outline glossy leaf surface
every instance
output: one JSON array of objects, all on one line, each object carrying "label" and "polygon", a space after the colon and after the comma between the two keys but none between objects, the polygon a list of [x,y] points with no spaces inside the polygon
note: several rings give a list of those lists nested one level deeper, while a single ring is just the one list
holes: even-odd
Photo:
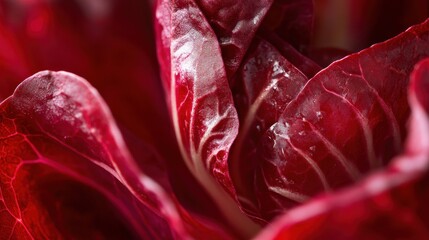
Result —
[{"label": "glossy leaf surface", "polygon": [[401,145],[405,135],[405,125],[409,112],[407,101],[408,76],[414,64],[424,57],[429,56],[429,40],[428,21],[413,28],[393,39],[352,55],[331,65],[316,75],[283,111],[277,122],[270,126],[263,139],[258,143],[259,165],[260,176],[258,180],[257,201],[265,220],[271,218],[286,209],[306,201],[321,192],[328,192],[358,181],[368,173],[385,165],[402,149]]},{"label": "glossy leaf surface", "polygon": [[427,186],[429,182],[428,172],[429,162],[429,102],[427,97],[429,93],[429,60],[427,59],[419,63],[412,74],[409,90],[409,100],[412,112],[409,123],[409,132],[403,153],[393,159],[390,165],[385,169],[373,175],[356,185],[343,191],[313,200],[309,204],[292,210],[277,220],[255,239],[324,239],[329,238],[352,239],[384,239],[388,238],[423,239],[429,237],[429,226],[428,211],[426,204],[429,197],[429,192]]},{"label": "glossy leaf surface", "polygon": [[[153,238],[158,239],[210,235],[215,238],[228,236],[220,230],[210,227],[211,224],[193,216],[180,207],[172,195],[149,177],[141,172],[132,158],[106,105],[96,91],[86,81],[70,73],[45,71],[37,74],[24,81],[17,89],[13,95],[1,104],[2,176],[1,180],[2,225],[1,238],[58,238],[62,236],[86,237]],[[84,227],[75,228],[81,221],[87,221]],[[78,198],[81,193],[84,198]]]}]

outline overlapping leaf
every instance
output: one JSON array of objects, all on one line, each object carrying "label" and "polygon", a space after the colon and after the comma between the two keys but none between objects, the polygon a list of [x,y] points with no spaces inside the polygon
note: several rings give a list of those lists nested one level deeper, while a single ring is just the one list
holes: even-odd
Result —
[{"label": "overlapping leaf", "polygon": [[408,116],[407,94],[408,76],[414,64],[422,58],[429,55],[428,22],[425,22],[390,40],[348,57],[332,65],[319,73],[307,83],[304,89],[282,111],[280,116],[259,141],[255,150],[258,155],[258,164],[255,168],[256,176],[252,181],[256,182],[256,197],[253,204],[258,207],[262,218],[269,219],[279,214],[286,209],[306,201],[319,193],[329,191],[356,182],[368,173],[385,165],[401,150],[401,143],[405,135],[405,123]]},{"label": "overlapping leaf", "polygon": [[238,131],[238,120],[221,55],[219,44],[215,34],[197,5],[190,0],[172,1],[158,1],[157,16],[158,53],[163,73],[163,79],[177,140],[183,157],[188,167],[194,175],[208,191],[232,226],[247,237],[259,229],[243,215],[225,190],[234,195],[234,189],[229,175],[228,166],[229,149]]},{"label": "overlapping leaf", "polygon": [[273,0],[253,1],[246,1],[242,0],[238,1],[234,0],[197,0],[196,2],[213,30],[214,31],[219,42],[227,75],[230,79],[239,67],[244,56],[258,28],[272,4]]},{"label": "overlapping leaf", "polygon": [[428,238],[429,234],[428,228],[429,224],[428,211],[426,204],[429,198],[429,192],[427,186],[429,182],[428,174],[429,160],[429,103],[428,99],[429,79],[429,60],[427,59],[419,63],[411,76],[411,81],[409,89],[409,100],[412,112],[409,124],[409,132],[403,153],[393,159],[388,167],[349,189],[314,200],[310,203],[292,210],[277,220],[268,228],[263,231],[256,239],[324,239],[329,238],[352,239],[384,239],[388,238],[421,239]]},{"label": "overlapping leaf", "polygon": [[[323,66],[350,53],[339,49],[318,49],[318,38],[312,40],[313,22],[313,1],[299,0],[250,2],[246,1],[160,0],[156,2],[155,22],[159,72],[155,58],[150,16],[151,2],[133,0],[121,1],[36,0],[32,1],[0,1],[0,100],[5,99],[19,82],[31,73],[47,68],[69,70],[87,77],[106,100],[120,126],[120,133],[101,97],[83,80],[69,73],[42,72],[24,82],[11,97],[2,103],[0,113],[0,238],[83,238],[202,238],[227,239],[231,236],[249,238],[259,230],[240,210],[262,224],[289,209],[301,204],[264,231],[260,238],[378,238],[382,236],[428,237],[426,211],[423,202],[428,199],[426,188],[427,150],[427,62],[420,64],[415,73],[410,92],[412,116],[405,153],[391,161],[403,148],[409,111],[406,88],[412,67],[417,61],[429,55],[428,22],[415,27],[393,39],[347,57],[323,70],[305,56],[310,56]],[[363,42],[347,41],[353,50],[368,46],[374,39],[393,35],[425,16],[426,0],[416,0],[406,4],[401,1],[387,12],[395,17],[390,29],[375,13],[370,19],[379,19],[369,29],[352,28],[337,32],[362,35]],[[366,1],[346,1],[345,5],[359,9],[379,10],[386,1],[371,5]],[[398,5],[412,7],[420,2],[421,8],[396,17]],[[343,23],[359,26],[371,23],[352,15]],[[306,203],[313,197],[324,192],[331,194]],[[76,228],[83,218],[85,227]],[[166,97],[161,93],[161,77]],[[338,213],[349,211],[349,217]]]},{"label": "overlapping leaf", "polygon": [[242,67],[237,74],[237,80],[233,90],[235,98],[235,104],[239,114],[241,126],[238,136],[234,144],[233,150],[230,160],[230,170],[238,196],[239,201],[244,205],[244,210],[255,217],[259,216],[251,211],[258,211],[252,202],[255,197],[253,192],[257,184],[254,178],[254,170],[257,168],[259,160],[255,150],[257,149],[260,140],[269,127],[277,121],[283,110],[296,96],[304,86],[308,79],[276,50],[273,46],[264,40],[257,40],[254,44],[243,63]]},{"label": "overlapping leaf", "polygon": [[[215,227],[210,227],[210,223],[186,212],[177,202],[169,189],[165,189],[149,177],[141,172],[132,158],[106,105],[96,91],[82,79],[75,75],[63,72],[46,72],[37,74],[23,82],[17,89],[13,95],[1,104],[2,173],[1,178],[1,238],[58,238],[64,236],[69,236],[78,238],[87,237],[149,238],[154,239],[185,238],[203,236],[209,236],[215,238],[228,238],[227,234]],[[83,218],[81,214],[87,214],[85,227],[79,227]],[[106,209],[114,209],[106,213]]]}]

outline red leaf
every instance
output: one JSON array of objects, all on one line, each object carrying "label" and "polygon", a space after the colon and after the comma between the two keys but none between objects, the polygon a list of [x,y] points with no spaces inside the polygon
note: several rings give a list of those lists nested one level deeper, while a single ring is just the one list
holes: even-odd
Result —
[{"label": "red leaf", "polygon": [[302,89],[308,79],[288,61],[270,44],[263,40],[255,41],[254,45],[249,51],[243,63],[242,68],[238,71],[236,83],[233,89],[236,106],[239,114],[241,127],[237,138],[235,142],[230,160],[230,170],[238,196],[238,199],[243,206],[244,210],[248,214],[257,218],[259,214],[252,211],[258,211],[255,206],[251,203],[255,197],[253,192],[255,187],[254,174],[258,159],[255,151],[258,147],[259,142],[268,128],[277,121],[285,107],[290,103]]},{"label": "red leaf", "polygon": [[188,0],[178,1],[158,1],[156,14],[157,18],[158,55],[162,69],[162,75],[177,140],[183,157],[188,167],[194,175],[207,190],[231,225],[241,234],[248,237],[258,229],[238,208],[224,190],[234,193],[228,169],[228,160],[229,150],[238,130],[238,121],[221,56],[221,51],[215,34],[196,4]]},{"label": "red leaf", "polygon": [[[129,237],[158,239],[207,235],[224,238],[229,236],[209,222],[193,216],[180,207],[170,192],[166,192],[160,185],[140,171],[125,145],[120,133],[106,105],[96,91],[84,80],[72,74],[61,72],[51,72],[46,71],[37,74],[23,82],[17,89],[13,95],[1,104],[1,138],[3,148],[1,183],[2,222],[1,236],[23,238],[57,238],[61,236],[104,238],[115,236],[119,238]],[[83,198],[74,198],[82,194]],[[82,227],[82,220],[87,222]]]},{"label": "red leaf", "polygon": [[412,28],[395,38],[348,57],[329,66],[309,81],[304,88],[283,111],[275,124],[271,125],[262,140],[256,144],[259,160],[255,172],[259,172],[253,181],[257,182],[254,205],[259,207],[260,214],[265,219],[270,219],[283,211],[299,204],[320,193],[346,186],[359,180],[366,174],[387,164],[401,149],[401,143],[405,136],[405,122],[408,117],[407,92],[408,76],[414,64],[424,57],[429,56],[429,21]]},{"label": "red leaf", "polygon": [[409,128],[409,133],[403,153],[392,160],[391,164],[385,169],[370,176],[360,183],[348,189],[313,200],[309,203],[292,210],[274,222],[255,239],[330,239],[334,238],[343,239],[387,239],[391,238],[412,239],[425,239],[429,237],[429,212],[426,205],[429,198],[429,192],[427,187],[429,183],[429,101],[428,97],[429,69],[429,58],[417,64],[411,76],[411,82],[409,92],[409,100],[412,111]]},{"label": "red leaf", "polygon": [[258,28],[265,16],[273,1],[273,0],[252,1],[222,0],[198,0],[196,2],[213,30],[214,31],[219,42],[227,75],[230,80],[232,75],[236,72],[241,63],[242,59],[246,52]]}]

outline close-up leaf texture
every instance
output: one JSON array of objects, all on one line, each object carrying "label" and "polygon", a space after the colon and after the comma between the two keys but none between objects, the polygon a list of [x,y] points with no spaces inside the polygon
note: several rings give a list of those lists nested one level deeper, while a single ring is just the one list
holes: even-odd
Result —
[{"label": "close-up leaf texture", "polygon": [[296,239],[429,239],[429,66],[429,0],[374,1],[364,0],[75,0],[0,0],[0,240],[25,239]]}]

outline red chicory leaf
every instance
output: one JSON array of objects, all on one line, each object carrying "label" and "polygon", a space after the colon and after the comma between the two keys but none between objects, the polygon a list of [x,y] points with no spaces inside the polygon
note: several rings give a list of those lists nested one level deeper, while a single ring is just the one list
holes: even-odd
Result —
[{"label": "red chicory leaf", "polygon": [[207,190],[231,225],[241,234],[248,237],[258,229],[238,208],[231,198],[225,191],[234,192],[228,170],[228,160],[229,150],[238,130],[238,121],[221,56],[221,52],[217,38],[204,16],[196,4],[191,0],[169,1],[161,0],[157,2],[156,25],[158,44],[158,56],[160,60],[163,81],[167,94],[167,99],[170,109],[177,140],[183,157],[189,169]]},{"label": "red chicory leaf", "polygon": [[231,78],[241,64],[242,59],[246,52],[258,28],[265,16],[273,1],[273,0],[252,1],[222,0],[197,0],[196,3],[200,8],[217,37],[221,50],[224,64],[227,75],[232,83]]},{"label": "red chicory leaf", "polygon": [[408,117],[407,92],[408,76],[414,64],[423,57],[429,56],[429,20],[408,30],[395,38],[338,61],[319,73],[307,83],[305,87],[283,111],[276,123],[272,125],[263,138],[257,145],[258,165],[255,170],[255,181],[257,181],[254,205],[258,206],[262,218],[268,220],[289,208],[306,201],[319,193],[339,188],[357,181],[366,174],[387,164],[401,149],[401,143],[405,135],[405,122]]},{"label": "red chicory leaf", "polygon": [[[13,95],[1,104],[1,138],[4,156],[2,162],[1,195],[3,227],[1,233],[5,236],[23,238],[31,236],[35,238],[69,236],[78,238],[90,236],[107,238],[117,233],[119,238],[127,237],[159,239],[184,238],[208,235],[214,238],[230,238],[227,234],[209,222],[198,218],[182,209],[172,194],[164,189],[148,176],[139,171],[136,163],[131,156],[107,107],[96,91],[85,81],[75,75],[63,72],[51,72],[45,71],[37,74],[24,81],[17,89]],[[88,219],[85,227],[75,228],[83,219]],[[38,219],[44,219],[46,225],[33,225]],[[83,200],[73,198],[73,194],[82,194]],[[92,202],[101,205],[92,209]],[[103,213],[110,208],[118,210]]]},{"label": "red chicory leaf", "polygon": [[347,189],[315,199],[309,203],[291,210],[267,227],[256,239],[330,239],[334,238],[345,239],[391,239],[395,238],[408,239],[425,239],[429,237],[429,212],[426,206],[429,196],[428,186],[429,182],[429,99],[429,60],[427,58],[416,65],[415,69],[411,75],[411,81],[409,91],[409,101],[412,111],[409,123],[409,134],[406,141],[405,148],[401,155],[395,157],[387,168],[370,176],[363,181]]},{"label": "red chicory leaf", "polygon": [[[94,89],[82,79],[74,75],[62,72],[41,72],[24,81],[16,90],[13,95],[1,104],[2,143],[4,156],[1,163],[2,175],[1,181],[4,227],[1,235],[19,238],[55,238],[66,235],[77,237],[92,236],[114,234],[123,234],[124,227],[133,237],[171,237],[173,233],[165,220],[154,213],[154,209],[165,208],[165,215],[176,223],[177,213],[171,212],[171,203],[158,185],[149,178],[139,173],[106,106]],[[99,203],[106,207],[112,204],[118,210],[116,218],[105,224],[119,224],[120,228],[116,229],[97,223],[97,215],[106,210],[101,207],[93,212],[84,209],[85,201],[90,210],[92,202]],[[77,230],[74,226],[82,217],[78,215],[81,210],[83,214],[88,214],[87,225]],[[82,194],[84,201],[70,198],[74,194]],[[155,230],[147,227],[140,222],[153,222]],[[46,224],[34,225],[38,218],[45,220]],[[177,222],[179,234],[183,234],[183,226]]]},{"label": "red chicory leaf", "polygon": [[260,214],[251,212],[259,210],[251,203],[254,198],[253,192],[255,187],[254,170],[258,164],[255,150],[266,130],[277,121],[285,107],[302,89],[308,79],[288,61],[269,43],[264,40],[259,40],[254,42],[254,46],[252,46],[247,54],[242,67],[238,72],[237,77],[233,91],[235,103],[239,116],[241,127],[233,148],[230,160],[230,171],[239,200],[248,214],[256,217]]}]

